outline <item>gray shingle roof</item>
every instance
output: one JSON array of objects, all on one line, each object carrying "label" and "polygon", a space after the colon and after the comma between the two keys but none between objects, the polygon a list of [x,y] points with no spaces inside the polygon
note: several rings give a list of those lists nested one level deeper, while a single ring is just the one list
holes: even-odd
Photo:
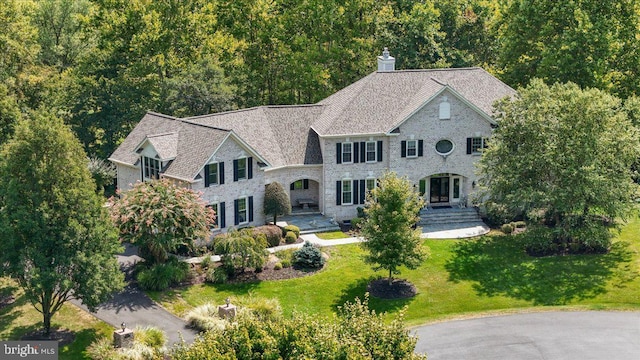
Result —
[{"label": "gray shingle roof", "polygon": [[456,91],[481,110],[491,116],[493,102],[503,97],[516,95],[514,90],[481,68],[461,68],[457,69],[410,70],[381,72],[375,72],[318,103],[327,108],[312,126],[320,136],[388,133],[416,110],[426,101],[447,86]]},{"label": "gray shingle roof", "polygon": [[323,107],[318,105],[298,105],[296,106],[266,106],[188,118],[186,120],[204,125],[223,128],[232,130],[260,154],[274,167],[290,165],[313,164],[322,164],[322,159],[319,140],[314,131],[310,129],[311,124],[315,121],[322,111]]},{"label": "gray shingle roof", "polygon": [[165,170],[165,174],[172,177],[188,180],[194,179],[198,172],[217,148],[229,135],[231,131],[203,126],[183,121],[183,120],[160,114],[148,112],[111,156],[110,160],[135,166],[140,156],[136,151],[138,146],[146,139],[153,145],[163,159],[175,158]]}]

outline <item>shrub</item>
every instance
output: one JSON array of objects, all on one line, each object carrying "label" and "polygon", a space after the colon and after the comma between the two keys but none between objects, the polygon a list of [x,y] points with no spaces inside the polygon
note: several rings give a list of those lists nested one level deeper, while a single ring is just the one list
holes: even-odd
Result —
[{"label": "shrub", "polygon": [[591,223],[585,223],[583,226],[565,230],[561,228],[552,228],[541,226],[532,227],[526,232],[525,241],[525,249],[528,254],[534,256],[544,256],[570,253],[575,254],[598,253],[604,253],[608,252],[610,248],[612,235],[608,228],[599,224]]},{"label": "shrub", "polygon": [[205,280],[210,283],[217,284],[223,284],[227,282],[228,278],[228,273],[227,271],[224,267],[220,266],[220,267],[211,268],[207,273]]},{"label": "shrub", "polygon": [[261,297],[262,296],[255,296],[251,293],[247,296],[232,299],[232,303],[236,304],[241,309],[246,309],[254,316],[263,321],[270,320],[275,320],[280,318],[282,314],[282,310],[279,302],[277,299]]},{"label": "shrub", "polygon": [[291,262],[293,262],[289,259],[282,259],[281,262],[279,262],[283,268],[287,268],[291,267]]},{"label": "shrub", "polygon": [[264,234],[266,237],[267,246],[271,247],[278,246],[283,238],[282,231],[278,226],[274,225],[263,225],[265,226],[260,226],[253,229],[254,234]]},{"label": "shrub", "polygon": [[365,218],[359,217],[355,217],[357,218],[352,218],[350,222],[351,226],[351,229],[355,230],[359,230],[360,229],[360,225],[363,223],[364,219]]},{"label": "shrub", "polygon": [[201,268],[204,269],[208,269],[212,266],[213,262],[210,255],[208,254],[202,258],[201,264]]},{"label": "shrub", "polygon": [[545,256],[558,253],[559,245],[554,241],[555,235],[553,229],[543,226],[533,226],[525,233],[524,240],[525,249],[528,254],[534,256]]},{"label": "shrub", "polygon": [[294,264],[299,267],[313,269],[317,269],[323,267],[325,260],[322,255],[319,249],[314,246],[309,242],[305,242],[302,248],[294,252]]},{"label": "shrub", "polygon": [[255,238],[254,237],[251,229],[242,229],[241,231],[233,230],[228,233],[226,237],[218,239],[217,237],[214,246],[216,253],[221,255],[222,264],[227,271],[228,275],[233,275],[239,272],[244,272],[245,268],[262,268],[267,258],[266,243],[263,237],[259,236]]},{"label": "shrub", "polygon": [[211,303],[206,303],[199,306],[188,312],[185,318],[189,326],[199,331],[209,331],[213,329],[223,329],[226,324],[226,320],[218,317],[218,306]]},{"label": "shrub", "polygon": [[300,235],[300,228],[294,225],[288,225],[283,228],[283,232],[285,235],[290,231],[295,233],[297,239]]},{"label": "shrub", "polygon": [[514,229],[513,225],[509,224],[503,224],[501,227],[501,231],[505,234],[510,234],[512,233]]},{"label": "shrub", "polygon": [[511,223],[515,230],[516,229],[521,229],[526,227],[526,222],[524,221],[518,221]]},{"label": "shrub", "polygon": [[107,337],[102,337],[91,343],[87,348],[85,352],[88,357],[93,360],[111,360],[117,357],[116,352],[113,344],[113,340]]},{"label": "shrub", "polygon": [[162,348],[165,344],[167,340],[167,337],[164,331],[152,326],[137,326],[134,330],[134,335],[135,341],[139,343],[147,346],[153,348]]},{"label": "shrub", "polygon": [[274,264],[274,270],[281,270],[283,268],[283,264],[280,262],[276,262],[278,263]]},{"label": "shrub", "polygon": [[160,291],[164,290],[187,279],[189,275],[189,264],[180,261],[175,258],[171,258],[167,263],[158,263],[149,268],[141,270],[137,275],[137,280],[141,288],[145,290]]},{"label": "shrub", "polygon": [[297,237],[294,232],[290,231],[288,233],[287,231],[285,238],[285,242],[288,244],[292,244],[296,242],[297,241]]},{"label": "shrub", "polygon": [[357,217],[362,219],[366,217],[366,214],[363,207],[358,207],[356,208],[357,212]]}]

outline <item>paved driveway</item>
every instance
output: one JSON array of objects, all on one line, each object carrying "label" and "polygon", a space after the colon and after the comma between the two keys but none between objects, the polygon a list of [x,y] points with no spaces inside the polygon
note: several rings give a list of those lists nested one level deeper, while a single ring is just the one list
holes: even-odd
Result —
[{"label": "paved driveway", "polygon": [[603,360],[640,360],[640,312],[595,312],[549,312],[522,314],[446,322],[415,328],[414,332],[419,336],[416,352],[427,353],[429,360],[492,359],[527,360]]}]

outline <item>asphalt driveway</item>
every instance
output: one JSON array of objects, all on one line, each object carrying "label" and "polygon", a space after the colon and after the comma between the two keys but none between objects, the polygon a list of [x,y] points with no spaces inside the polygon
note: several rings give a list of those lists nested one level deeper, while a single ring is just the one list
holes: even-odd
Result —
[{"label": "asphalt driveway", "polygon": [[604,359],[619,360],[640,360],[640,312],[623,312],[590,311],[586,312],[548,312],[521,314],[445,322],[420,327],[412,330],[419,338],[415,352],[427,353],[429,360],[492,359],[529,360],[600,360]]}]

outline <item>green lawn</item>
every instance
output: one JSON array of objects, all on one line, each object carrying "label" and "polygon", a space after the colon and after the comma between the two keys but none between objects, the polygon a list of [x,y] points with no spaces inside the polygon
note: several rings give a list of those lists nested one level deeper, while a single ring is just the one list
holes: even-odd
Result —
[{"label": "green lawn", "polygon": [[[563,256],[540,258],[529,257],[523,252],[517,236],[493,236],[470,240],[427,240],[431,255],[419,269],[403,270],[400,277],[407,278],[417,286],[419,293],[414,299],[393,301],[370,299],[370,307],[378,311],[393,313],[407,305],[406,320],[410,326],[447,318],[474,316],[487,313],[553,309],[625,309],[640,310],[640,242],[637,237],[640,230],[640,220],[633,219],[617,238],[611,252],[605,255]],[[362,251],[358,245],[345,245],[323,249],[330,255],[327,267],[320,272],[304,278],[237,285],[198,285],[168,292],[150,294],[153,298],[181,317],[191,308],[205,302],[222,303],[227,296],[241,296],[250,294],[278,299],[287,315],[296,310],[328,316],[335,312],[336,307],[357,297],[363,297],[369,280],[385,273],[375,273],[362,260]]]},{"label": "green lawn", "polygon": [[[66,304],[53,318],[52,327],[68,329],[76,333],[76,340],[68,345],[59,348],[59,360],[65,360],[85,359],[83,352],[90,343],[98,337],[111,336],[113,328],[107,324],[98,320],[85,312],[70,304]],[[6,278],[0,278],[0,294],[13,293],[16,298],[15,303],[0,309],[0,340],[19,340],[22,335],[40,328],[42,323],[42,317],[22,295],[22,291],[17,288],[14,282]]]},{"label": "green lawn", "polygon": [[330,240],[341,239],[350,237],[350,235],[343,233],[345,232],[339,231],[329,231],[331,232],[326,232],[316,233],[315,235],[319,238],[325,240]]}]

